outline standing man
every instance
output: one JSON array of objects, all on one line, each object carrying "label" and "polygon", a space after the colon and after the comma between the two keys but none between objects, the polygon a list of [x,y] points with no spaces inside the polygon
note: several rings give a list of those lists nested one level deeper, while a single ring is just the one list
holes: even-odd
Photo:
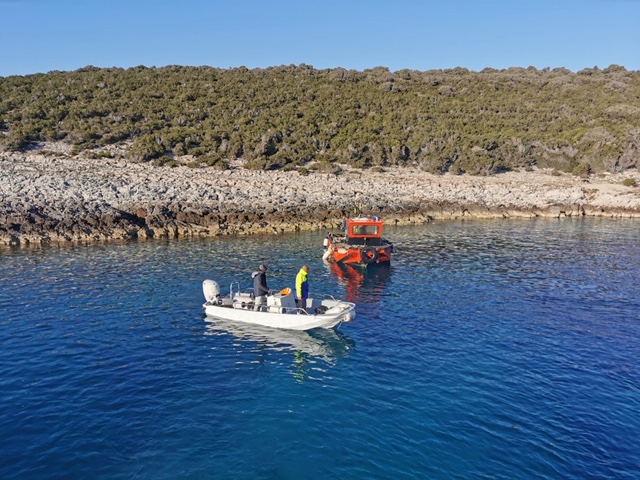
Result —
[{"label": "standing man", "polygon": [[262,307],[267,305],[266,295],[272,295],[272,291],[268,288],[267,283],[266,274],[267,268],[263,263],[252,275],[254,282],[254,311],[262,310]]},{"label": "standing man", "polygon": [[308,275],[309,267],[305,264],[301,268],[296,277],[296,288],[297,300],[296,298],[297,307],[304,310],[306,307],[306,302],[309,295]]}]

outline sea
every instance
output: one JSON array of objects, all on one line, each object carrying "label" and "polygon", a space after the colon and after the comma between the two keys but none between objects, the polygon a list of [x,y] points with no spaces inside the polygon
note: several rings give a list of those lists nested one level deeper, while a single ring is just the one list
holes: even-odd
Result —
[{"label": "sea", "polygon": [[[390,265],[363,269],[324,264],[321,257],[324,231],[233,238],[163,239],[121,243],[0,249],[0,479],[640,479],[640,222],[630,219],[566,219],[441,221],[417,226],[385,226],[384,234],[398,249]],[[308,263],[311,295],[327,294],[356,302],[357,318],[336,330],[288,331],[245,326],[204,317],[202,281],[215,279],[225,292],[234,284],[250,288],[252,271],[266,263],[270,289],[293,287],[300,266]]]}]

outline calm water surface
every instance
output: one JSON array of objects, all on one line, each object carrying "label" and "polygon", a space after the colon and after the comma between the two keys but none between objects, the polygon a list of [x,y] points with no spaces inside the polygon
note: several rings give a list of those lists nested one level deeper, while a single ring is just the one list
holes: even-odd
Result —
[{"label": "calm water surface", "polygon": [[[321,260],[322,232],[254,238],[188,240],[0,251],[0,479],[60,478],[123,479],[231,478],[236,479],[436,479],[467,478],[526,479],[640,479],[640,226],[636,220],[586,220],[440,223],[417,227],[387,228],[386,234],[399,248],[391,267],[368,271],[324,266]],[[268,263],[271,288],[293,287],[298,267],[309,262],[311,293],[331,293],[357,302],[358,318],[338,331],[284,332],[203,320],[201,280],[211,277],[225,288],[235,279],[249,287],[251,271],[262,262]]]}]

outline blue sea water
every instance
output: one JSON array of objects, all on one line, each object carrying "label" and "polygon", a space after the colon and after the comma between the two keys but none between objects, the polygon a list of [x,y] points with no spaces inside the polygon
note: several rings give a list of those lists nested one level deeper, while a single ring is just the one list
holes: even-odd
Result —
[{"label": "blue sea water", "polygon": [[[385,235],[399,247],[391,266],[367,271],[326,266],[321,259],[322,232],[261,237],[147,241],[138,243],[0,250],[0,479],[453,479],[640,479],[640,225],[634,220],[569,219],[453,222],[411,227],[387,227]],[[287,332],[203,320],[201,281],[210,277],[226,287],[235,279],[250,287],[250,273],[261,263],[268,263],[270,288],[293,287],[296,272],[304,262],[310,265],[311,293],[329,293],[356,301],[358,318],[335,331]]]}]

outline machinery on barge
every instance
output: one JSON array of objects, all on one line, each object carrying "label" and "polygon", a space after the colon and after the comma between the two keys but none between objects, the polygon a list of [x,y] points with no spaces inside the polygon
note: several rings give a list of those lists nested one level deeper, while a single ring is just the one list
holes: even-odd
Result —
[{"label": "machinery on barge", "polygon": [[366,267],[371,265],[384,264],[390,263],[392,254],[396,252],[393,244],[382,236],[383,222],[379,217],[366,217],[348,218],[344,220],[344,235],[333,235],[329,233],[325,239],[325,252],[322,258],[326,261],[333,261],[340,263]]}]

